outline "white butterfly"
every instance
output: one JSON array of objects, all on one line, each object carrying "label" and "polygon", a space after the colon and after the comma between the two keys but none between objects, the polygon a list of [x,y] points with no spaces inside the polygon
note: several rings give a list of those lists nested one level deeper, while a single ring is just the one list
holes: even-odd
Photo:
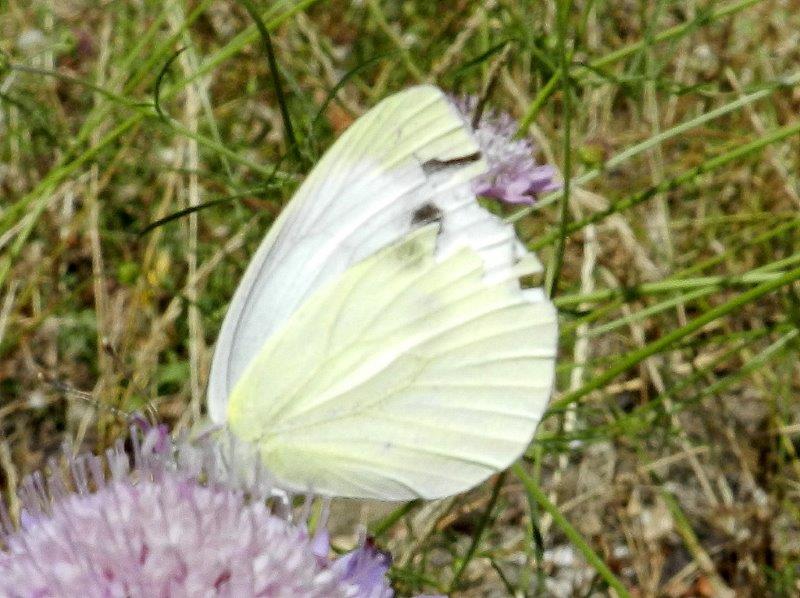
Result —
[{"label": "white butterfly", "polygon": [[440,89],[420,85],[389,97],[356,121],[321,159],[263,240],[233,297],[213,356],[207,407],[214,423],[226,424],[236,437],[254,444],[266,465],[286,489],[336,496],[398,500],[441,497],[464,491],[511,464],[527,448],[549,398],[553,384],[557,329],[555,309],[539,289],[520,290],[519,276],[541,271],[539,261],[518,242],[512,227],[479,206],[469,183],[487,169],[468,125]]}]

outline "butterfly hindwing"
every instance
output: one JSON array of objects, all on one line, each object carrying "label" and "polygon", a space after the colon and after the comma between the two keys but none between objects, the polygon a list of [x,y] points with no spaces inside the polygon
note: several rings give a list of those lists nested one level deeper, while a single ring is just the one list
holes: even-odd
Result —
[{"label": "butterfly hindwing", "polygon": [[551,391],[556,338],[555,313],[549,301],[528,301],[518,287],[486,280],[486,265],[479,252],[464,246],[443,259],[437,259],[438,224],[430,224],[363,260],[316,290],[260,348],[232,391],[227,411],[228,422],[235,435],[254,443],[274,474],[287,488],[340,496],[387,499],[434,498],[465,490],[508,465],[524,451],[534,431]]}]

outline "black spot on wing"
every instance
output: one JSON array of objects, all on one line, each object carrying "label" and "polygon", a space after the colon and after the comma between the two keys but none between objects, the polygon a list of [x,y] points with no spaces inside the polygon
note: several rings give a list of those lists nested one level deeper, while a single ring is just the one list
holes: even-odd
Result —
[{"label": "black spot on wing", "polygon": [[416,210],[412,214],[411,224],[415,226],[418,225],[432,223],[434,222],[441,223],[443,216],[442,211],[432,202],[426,202]]},{"label": "black spot on wing", "polygon": [[424,174],[427,176],[475,162],[481,159],[481,152],[476,152],[462,157],[445,160],[432,159],[421,164]]}]

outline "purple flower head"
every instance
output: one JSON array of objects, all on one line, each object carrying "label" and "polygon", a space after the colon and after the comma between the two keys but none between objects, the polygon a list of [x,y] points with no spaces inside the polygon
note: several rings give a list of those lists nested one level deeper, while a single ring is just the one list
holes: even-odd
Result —
[{"label": "purple flower head", "polygon": [[[303,522],[293,522],[289,513],[282,515],[264,499],[271,494],[264,475],[256,473],[245,477],[230,471],[237,466],[231,452],[217,447],[177,444],[164,451],[163,429],[155,425],[142,438],[132,433],[133,465],[121,442],[102,459],[91,455],[66,460],[66,467],[53,460],[48,477],[36,473],[23,484],[20,495],[23,506],[22,528],[14,528],[0,503],[0,596],[62,597],[163,596],[277,596],[388,598],[393,595],[386,578],[389,562],[376,549],[366,545],[339,559],[331,560],[325,531],[311,539]],[[228,464],[228,472],[219,465],[222,456]],[[224,483],[226,474],[235,484]]]},{"label": "purple flower head", "polygon": [[357,586],[364,596],[370,596],[376,598],[390,598],[394,595],[386,580],[386,573],[391,565],[391,555],[377,548],[371,538],[366,538],[361,541],[361,547],[342,556],[334,562],[333,567],[344,579]]},{"label": "purple flower head", "polygon": [[[488,165],[488,172],[474,181],[473,190],[476,195],[491,197],[511,204],[531,204],[539,194],[556,190],[562,186],[555,180],[556,172],[551,165],[537,165],[533,158],[534,147],[528,139],[514,139],[518,124],[509,115],[485,110],[474,130],[474,136]],[[473,96],[465,96],[454,100],[456,106],[467,121],[472,122],[474,114],[478,106],[478,99]]]}]

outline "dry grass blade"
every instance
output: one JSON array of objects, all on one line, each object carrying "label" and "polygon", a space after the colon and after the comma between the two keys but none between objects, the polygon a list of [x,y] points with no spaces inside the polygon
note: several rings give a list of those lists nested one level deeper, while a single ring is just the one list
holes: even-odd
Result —
[{"label": "dry grass blade", "polygon": [[[796,3],[738,0],[722,3],[460,0],[451,3],[324,0],[154,2],[58,3],[10,2],[0,14],[0,486],[13,512],[15,487],[67,439],[100,449],[119,435],[119,413],[151,410],[180,430],[201,418],[208,359],[228,301],[255,247],[301,179],[305,156],[317,155],[378,99],[412,84],[434,80],[453,94],[491,92],[487,109],[510,111],[536,144],[538,162],[552,162],[570,183],[523,210],[493,208],[514,221],[521,235],[546,265],[561,319],[557,393],[533,444],[506,483],[433,505],[401,505],[378,521],[365,522],[398,557],[392,574],[399,595],[445,592],[466,596],[604,595],[785,597],[800,595],[800,344],[800,258],[798,164],[800,137]],[[93,403],[72,400],[64,388],[92,390]],[[354,539],[344,532],[334,540],[343,547]],[[363,513],[348,503],[338,511]]]}]

